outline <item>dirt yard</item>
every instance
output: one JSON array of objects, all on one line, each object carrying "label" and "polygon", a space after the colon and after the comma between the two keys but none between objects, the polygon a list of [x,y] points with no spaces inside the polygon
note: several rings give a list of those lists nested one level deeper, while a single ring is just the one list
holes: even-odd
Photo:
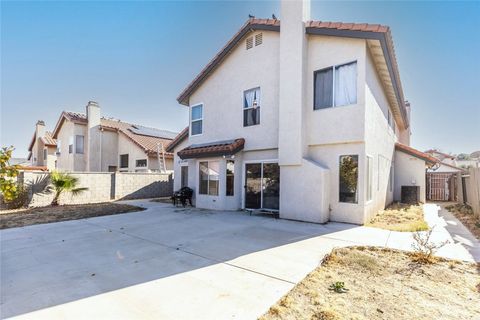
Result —
[{"label": "dirt yard", "polygon": [[[450,260],[441,260],[433,264],[419,264],[413,262],[408,252],[371,247],[336,248],[324,261],[322,265],[312,272],[260,318],[261,320],[280,319],[397,319],[480,319],[480,265]],[[335,282],[344,282],[344,288],[349,289],[344,293],[338,293],[328,288]]]},{"label": "dirt yard", "polygon": [[116,214],[145,210],[144,208],[132,205],[113,203],[108,202],[106,203],[75,205],[69,205],[40,207],[0,211],[0,229],[19,227],[37,224],[79,219]]},{"label": "dirt yard", "polygon": [[367,226],[385,229],[393,231],[410,232],[428,230],[428,225],[424,219],[424,214],[422,205],[409,205],[394,203],[386,209],[381,211],[367,223],[365,225]]},{"label": "dirt yard", "polygon": [[462,222],[463,225],[468,228],[475,237],[480,240],[480,217],[474,216],[473,211],[469,206],[462,204],[455,204],[444,207],[449,211],[458,219]]}]

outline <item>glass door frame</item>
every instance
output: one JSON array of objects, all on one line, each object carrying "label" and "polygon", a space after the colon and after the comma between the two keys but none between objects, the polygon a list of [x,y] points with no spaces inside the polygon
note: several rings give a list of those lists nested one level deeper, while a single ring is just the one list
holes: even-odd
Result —
[{"label": "glass door frame", "polygon": [[[266,210],[274,212],[279,212],[279,209],[275,209],[265,208],[263,206],[263,165],[266,163],[276,163],[278,166],[278,159],[269,159],[265,160],[245,160],[243,161],[242,180],[243,185],[242,186],[242,209],[245,210]],[[248,164],[261,164],[261,176],[260,178],[262,182],[261,189],[261,197],[260,204],[261,202],[261,207],[257,209],[248,208],[247,209],[245,205],[246,197],[246,165]],[[280,193],[279,196],[280,198]]]}]

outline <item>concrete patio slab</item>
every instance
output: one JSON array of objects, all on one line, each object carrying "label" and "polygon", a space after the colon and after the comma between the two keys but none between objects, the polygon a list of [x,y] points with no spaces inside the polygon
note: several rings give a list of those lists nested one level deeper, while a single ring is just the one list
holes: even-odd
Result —
[{"label": "concrete patio slab", "polygon": [[[10,229],[0,231],[1,255],[1,297],[0,312],[1,318],[17,317],[25,319],[90,318],[123,319],[127,318],[180,319],[219,318],[252,319],[259,316],[318,265],[331,248],[355,245],[374,245],[411,250],[412,233],[403,233],[339,223],[322,225],[275,219],[263,216],[252,216],[242,212],[216,212],[193,209],[174,208],[168,204],[140,201],[133,201],[147,208],[146,211]],[[429,223],[436,225],[433,237],[437,242],[447,239],[452,242],[438,253],[444,256],[471,261],[480,259],[478,241],[451,216],[436,205],[428,204],[426,208]]]}]

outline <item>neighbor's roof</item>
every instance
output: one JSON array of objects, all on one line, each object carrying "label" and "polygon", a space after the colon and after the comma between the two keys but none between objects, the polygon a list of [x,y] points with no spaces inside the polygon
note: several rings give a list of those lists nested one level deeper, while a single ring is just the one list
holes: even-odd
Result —
[{"label": "neighbor's roof", "polygon": [[439,151],[435,149],[430,149],[424,152],[430,154],[435,153],[441,155],[447,158],[455,159],[455,156],[453,155],[444,153]]},{"label": "neighbor's roof", "polygon": [[440,162],[439,160],[432,156],[426,153],[420,151],[411,147],[397,142],[395,145],[395,149],[399,151],[401,151],[405,153],[423,160],[427,162],[427,163],[434,164]]},{"label": "neighbor's roof", "polygon": [[187,138],[188,138],[189,131],[189,127],[186,127],[173,139],[166,149],[167,152],[174,152],[174,148],[184,140]]},{"label": "neighbor's roof", "polygon": [[[48,131],[46,131],[45,134],[45,136],[40,138],[45,145],[48,146],[56,146],[57,144],[56,139],[54,139],[52,133]],[[36,133],[35,131],[29,146],[28,151],[32,151],[34,144],[36,140]]]},{"label": "neighbor's roof", "polygon": [[[101,120],[101,128],[109,130],[114,130],[123,134],[148,154],[153,156],[157,154],[157,147],[159,143],[163,144],[165,149],[176,135],[176,133],[170,131],[136,125],[114,119],[103,118]],[[67,120],[77,123],[83,124],[87,124],[87,114],[67,111],[63,111],[58,121],[54,131],[54,136],[57,135],[64,121]],[[172,153],[166,153],[166,157],[173,157]]]},{"label": "neighbor's roof", "polygon": [[[395,97],[399,107],[402,120],[405,124],[405,128],[409,126],[405,104],[405,100],[401,84],[397,61],[394,49],[392,36],[389,27],[377,24],[357,23],[326,22],[318,21],[308,21],[305,26],[307,34],[311,34],[355,38],[361,38],[369,40],[376,40],[380,41],[381,49],[385,58],[387,69],[381,71],[388,74],[391,80]],[[274,19],[262,19],[250,18],[239,30],[213,58],[178,96],[177,101],[182,104],[188,105],[188,100],[191,95],[216,68],[236,46],[243,38],[247,34],[255,30],[280,31],[280,20]]]},{"label": "neighbor's roof", "polygon": [[188,159],[205,157],[224,156],[229,156],[234,154],[240,151],[244,148],[245,138],[238,138],[238,139],[226,141],[218,141],[209,143],[192,145],[178,152],[178,156],[182,159]]}]

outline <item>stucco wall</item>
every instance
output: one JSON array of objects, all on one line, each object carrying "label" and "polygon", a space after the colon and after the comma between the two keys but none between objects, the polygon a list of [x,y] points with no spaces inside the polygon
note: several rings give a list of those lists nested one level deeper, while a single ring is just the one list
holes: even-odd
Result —
[{"label": "stucco wall", "polygon": [[[393,201],[393,188],[390,188],[389,182],[390,176],[390,167],[393,161],[395,143],[397,140],[397,136],[392,127],[388,122],[388,114],[391,108],[371,56],[369,52],[366,57],[365,107],[365,156],[370,156],[373,162],[372,189],[372,198],[369,202],[365,198],[365,220],[367,220]],[[363,188],[367,189],[367,181],[365,178]],[[391,121],[394,121],[391,110],[390,115]],[[394,126],[398,129],[398,125]]]},{"label": "stucco wall", "polygon": [[401,201],[401,186],[420,186],[420,201],[425,203],[426,199],[426,179],[425,174],[426,166],[425,161],[422,160],[399,151],[395,151],[395,165],[394,174],[395,178],[394,185],[394,201]]},{"label": "stucco wall", "polygon": [[[245,146],[246,150],[277,148],[278,144],[278,81],[279,77],[278,64],[279,37],[277,32],[271,32],[263,31],[263,43],[248,50],[245,49],[245,41],[241,42],[225,60],[194,93],[190,98],[190,106],[200,103],[204,103],[203,118],[203,134],[189,138],[189,144],[202,143],[243,137],[246,141]],[[260,124],[247,127],[243,127],[243,98],[244,90],[260,87],[261,91],[260,112]]]},{"label": "stucco wall", "polygon": [[[364,117],[364,109],[365,93],[363,89],[365,82],[365,65],[366,45],[365,40],[361,39],[338,38],[323,36],[316,36],[310,35],[308,38],[308,64],[307,71],[305,116],[306,132],[306,141],[308,145],[319,145],[331,143],[337,143],[356,142],[364,140],[364,124],[362,120]],[[314,102],[314,71],[337,65],[347,63],[357,61],[357,103],[353,105],[314,110],[313,106]]]}]

